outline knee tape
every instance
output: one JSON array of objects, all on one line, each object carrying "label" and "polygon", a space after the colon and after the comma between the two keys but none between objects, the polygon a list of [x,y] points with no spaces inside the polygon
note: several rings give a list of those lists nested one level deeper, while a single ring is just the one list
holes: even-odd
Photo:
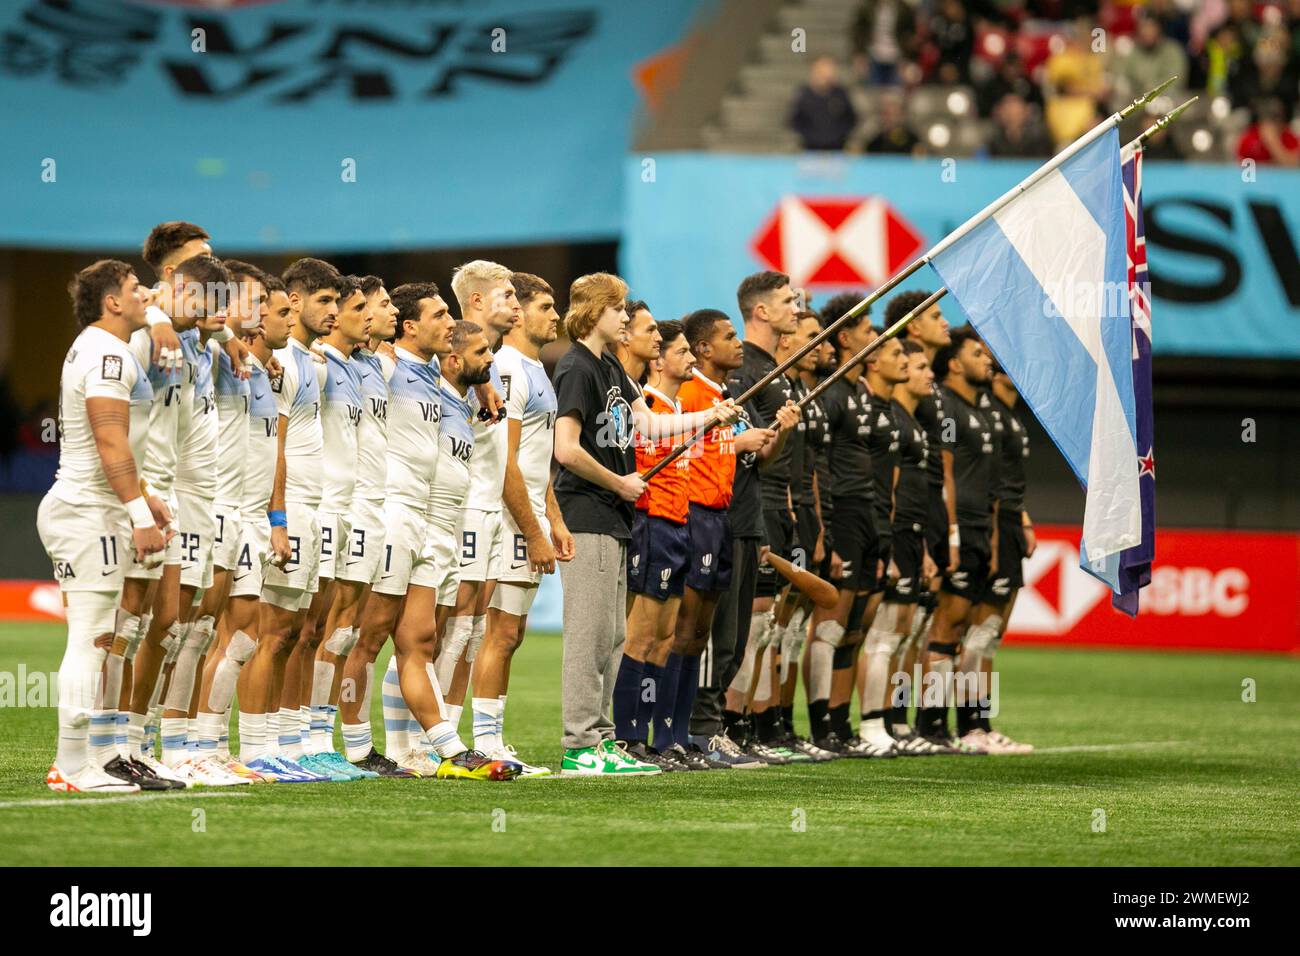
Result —
[{"label": "knee tape", "polygon": [[777,629],[772,609],[754,614],[750,638],[750,642],[758,651],[770,646],[775,637]]},{"label": "knee tape", "polygon": [[256,642],[241,630],[236,630],[232,635],[225,653],[226,658],[241,665],[250,660],[256,649]]},{"label": "knee tape", "polygon": [[96,646],[96,638],[113,633],[116,616],[118,594],[111,592],[66,592],[65,597],[68,632],[66,650],[58,673],[60,726],[77,729],[88,726],[99,688],[103,663],[107,655],[107,647]]},{"label": "knee tape", "polygon": [[355,644],[358,636],[355,629],[351,627],[337,627],[329,638],[324,643],[325,650],[336,656],[346,656]]},{"label": "knee tape", "polygon": [[195,643],[196,656],[201,658],[208,650],[215,639],[215,619],[210,616],[202,616],[195,623],[189,640]]},{"label": "knee tape", "polygon": [[882,601],[869,628],[869,633],[873,631],[896,632],[898,627],[898,618],[900,607],[896,604],[886,601]]},{"label": "knee tape", "polygon": [[843,641],[846,628],[833,619],[820,622],[815,628],[814,635],[817,640],[829,645],[834,648],[838,648]]},{"label": "knee tape", "polygon": [[134,649],[143,638],[140,626],[142,618],[127,611],[119,606],[115,612],[113,648],[126,659],[128,652],[134,657]]},{"label": "knee tape", "polygon": [[823,641],[816,641],[809,647],[809,667],[806,677],[808,698],[813,701],[829,699],[832,679],[834,648]]},{"label": "knee tape", "polygon": [[998,635],[998,630],[1001,624],[1001,618],[996,615],[992,615],[984,621],[969,628],[963,639],[963,653],[982,658],[989,655],[992,646]]},{"label": "knee tape", "polygon": [[987,622],[991,624],[996,621],[995,633],[989,642],[985,655],[990,658],[994,656],[999,648],[1005,633],[1006,624],[1000,616],[994,615],[989,618]]},{"label": "knee tape", "polygon": [[453,662],[459,661],[469,642],[473,632],[474,618],[461,616],[449,618],[447,623],[444,648],[439,656],[448,655],[448,660]]},{"label": "knee tape", "polygon": [[173,664],[179,654],[190,627],[191,626],[177,621],[170,625],[166,634],[160,642],[163,653],[163,665]]},{"label": "knee tape", "polygon": [[472,628],[465,648],[464,657],[466,662],[472,663],[484,638],[486,627],[486,615],[477,615],[472,618]]}]

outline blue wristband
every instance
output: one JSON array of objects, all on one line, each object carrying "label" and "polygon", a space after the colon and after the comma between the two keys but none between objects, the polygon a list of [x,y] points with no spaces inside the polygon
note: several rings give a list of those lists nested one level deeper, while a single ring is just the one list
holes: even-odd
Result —
[{"label": "blue wristband", "polygon": [[268,510],[267,515],[271,527],[287,527],[287,515],[285,510]]}]

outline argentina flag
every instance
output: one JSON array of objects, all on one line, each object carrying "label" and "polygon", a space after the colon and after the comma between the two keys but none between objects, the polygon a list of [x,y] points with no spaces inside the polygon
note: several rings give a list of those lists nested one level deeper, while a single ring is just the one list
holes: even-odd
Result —
[{"label": "argentina flag", "polygon": [[1024,189],[1022,193],[935,255],[930,262],[1064,456],[1086,491],[1080,566],[1121,594],[1121,554],[1141,544],[1142,532],[1136,441],[1125,209],[1118,134],[1113,125]]}]

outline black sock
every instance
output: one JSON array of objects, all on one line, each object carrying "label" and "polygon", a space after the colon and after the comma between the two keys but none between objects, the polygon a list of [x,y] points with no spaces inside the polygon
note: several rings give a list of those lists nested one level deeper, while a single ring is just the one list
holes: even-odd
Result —
[{"label": "black sock", "polygon": [[966,704],[956,704],[954,708],[956,717],[957,736],[960,738],[970,731],[975,729],[975,724],[977,708]]},{"label": "black sock", "polygon": [[815,739],[825,738],[831,729],[827,699],[808,701],[808,706],[811,736]]},{"label": "black sock", "polygon": [[777,710],[769,707],[766,711],[753,713],[753,719],[755,730],[755,735],[760,743],[769,744],[773,742],[777,735]]},{"label": "black sock", "polygon": [[886,719],[887,726],[893,731],[894,729],[908,724],[908,710],[906,706],[896,706],[891,708]]},{"label": "black sock", "polygon": [[793,716],[794,712],[793,704],[781,706],[780,710],[783,736],[793,734],[794,730]]},{"label": "black sock", "polygon": [[743,720],[742,714],[735,711],[724,709],[722,713],[722,720],[724,733],[734,741],[739,740],[738,735],[740,726]]},{"label": "black sock", "polygon": [[920,707],[918,711],[917,721],[920,732],[926,736],[942,736],[946,723],[946,708],[940,707]]},{"label": "black sock", "polygon": [[832,729],[843,740],[847,740],[854,736],[849,723],[849,702],[845,703],[830,708]]},{"label": "black sock", "polygon": [[887,719],[888,711],[884,710],[874,710],[861,714],[861,719],[865,721],[876,719]]}]

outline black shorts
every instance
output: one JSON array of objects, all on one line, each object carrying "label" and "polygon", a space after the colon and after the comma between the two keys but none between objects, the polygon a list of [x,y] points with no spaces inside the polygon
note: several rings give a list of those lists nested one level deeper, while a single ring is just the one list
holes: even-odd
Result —
[{"label": "black shorts", "polygon": [[797,546],[803,549],[804,561],[804,567],[813,568],[818,534],[820,529],[819,521],[815,506],[811,503],[796,505],[795,515],[796,521],[795,531]]},{"label": "black shorts", "polygon": [[873,511],[879,544],[879,557],[887,567],[890,557],[893,530],[890,520],[889,508],[882,510],[878,508]]},{"label": "black shorts", "polygon": [[928,513],[925,530],[925,541],[931,557],[941,575],[946,569],[949,557],[948,534],[949,520],[943,496],[942,486],[929,485]]},{"label": "black shorts", "polygon": [[628,590],[632,592],[645,595],[661,600],[682,595],[690,556],[690,540],[687,526],[638,511],[634,519],[627,555]]},{"label": "black shorts", "polygon": [[1022,511],[1005,511],[1000,509],[998,519],[997,572],[988,581],[982,601],[992,604],[1006,603],[1015,591],[1023,587],[1023,563],[1027,548],[1022,521]]},{"label": "black shorts", "polygon": [[[793,518],[789,510],[784,508],[764,509],[764,523],[768,547],[775,554],[788,560],[793,560],[793,549],[795,545],[795,527]],[[757,573],[756,597],[775,597],[786,584],[786,579],[780,575],[772,565],[764,562],[759,565]]]},{"label": "black shorts", "polygon": [[891,557],[899,575],[889,583],[885,591],[885,600],[894,603],[916,603],[923,589],[921,575],[925,545],[922,526],[918,524],[901,524],[893,526]]},{"label": "black shorts", "polygon": [[835,502],[835,551],[842,559],[843,575],[839,581],[833,583],[842,590],[871,591],[875,589],[877,581],[877,565],[879,558],[879,543],[871,504],[853,499],[840,499]]},{"label": "black shorts", "polygon": [[988,580],[989,564],[991,557],[991,532],[989,528],[960,525],[958,529],[960,537],[959,564],[956,569],[948,569],[941,586],[942,591],[976,602],[981,598]]},{"label": "black shorts", "polygon": [[689,543],[688,568],[684,584],[699,592],[721,592],[730,588],[732,573],[733,539],[727,510],[690,503],[687,526]]}]

